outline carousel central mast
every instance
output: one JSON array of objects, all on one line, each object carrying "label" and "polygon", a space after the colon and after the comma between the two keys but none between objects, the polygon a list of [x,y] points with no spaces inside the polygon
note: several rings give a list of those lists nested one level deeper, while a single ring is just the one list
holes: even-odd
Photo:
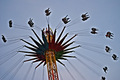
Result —
[{"label": "carousel central mast", "polygon": [[[55,51],[50,49],[48,50],[47,50],[45,54],[47,67],[48,77],[49,80],[59,80],[58,75],[56,62],[55,55]],[[52,31],[50,31],[50,28],[48,24],[48,30],[46,30],[46,38],[49,43],[52,41],[52,37],[53,37]]]},{"label": "carousel central mast", "polygon": [[57,68],[55,56],[55,52],[52,50],[48,50],[48,52],[47,50],[45,54],[46,58],[47,67],[48,75],[48,79],[51,80],[59,80],[57,70]]}]

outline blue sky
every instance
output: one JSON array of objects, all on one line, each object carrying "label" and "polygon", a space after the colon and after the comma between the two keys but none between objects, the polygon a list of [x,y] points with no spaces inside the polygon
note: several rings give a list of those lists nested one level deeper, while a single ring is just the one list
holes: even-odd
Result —
[{"label": "blue sky", "polygon": [[[74,40],[78,41],[82,46],[82,43],[79,42],[82,42],[84,42],[94,44],[87,48],[91,48],[98,52],[91,51],[87,49],[82,48],[76,49],[76,51],[81,53],[86,56],[91,58],[97,63],[101,63],[99,64],[103,66],[99,66],[99,67],[83,58],[79,57],[75,53],[69,55],[75,55],[82,60],[87,64],[92,67],[95,71],[99,73],[101,76],[92,71],[84,65],[79,62],[75,59],[70,59],[70,62],[76,67],[79,72],[83,74],[84,77],[88,80],[100,80],[100,79],[102,75],[106,77],[107,79],[108,80],[119,80],[120,78],[119,74],[120,74],[120,62],[119,58],[118,61],[114,61],[111,57],[113,53],[118,54],[116,55],[120,56],[120,48],[119,50],[120,43],[119,45],[120,37],[120,31],[119,33],[120,27],[120,21],[119,23],[120,15],[120,8],[119,10],[120,5],[120,1],[118,0],[0,0],[0,35],[4,35],[8,38],[13,38],[11,37],[18,38],[22,38],[19,36],[23,36],[30,35],[34,36],[31,30],[27,30],[19,29],[18,30],[18,26],[13,26],[13,28],[9,28],[8,26],[8,22],[10,19],[13,20],[13,24],[16,25],[20,25],[19,27],[25,27],[25,29],[30,29],[30,28],[27,23],[28,19],[32,17],[35,24],[35,26],[42,28],[46,28],[47,24],[46,17],[44,11],[45,9],[50,8],[50,9],[52,13],[49,18],[51,29],[52,27],[53,31],[60,22],[63,26],[60,27],[57,32],[59,34],[60,31],[64,25],[61,20],[61,19],[67,15],[71,18],[71,23],[72,25],[72,21],[76,20],[79,21],[75,24],[71,26],[66,29],[65,33],[72,31],[81,32],[78,30],[82,30],[87,29],[86,32],[84,31]],[[5,55],[11,51],[12,50],[24,44],[23,42],[19,42],[12,45],[8,44],[12,42],[8,40],[8,42],[4,44],[1,39],[0,41],[0,46],[4,46],[5,47],[0,47],[0,55]],[[1,65],[0,66],[0,77],[9,70],[9,66],[14,65],[15,61],[19,59],[19,55],[20,56],[24,55],[21,53],[13,57],[8,61]],[[25,63],[21,69],[18,72],[14,79],[15,80],[23,80],[25,74],[30,65],[30,63]],[[63,80],[73,80],[70,76],[65,70],[65,68],[58,64],[58,68],[63,78]],[[76,80],[82,80],[82,79],[76,71],[70,65],[67,61],[63,61],[66,65]],[[37,71],[34,80],[42,80],[43,65],[37,69]],[[87,11],[91,18],[84,22],[81,19],[81,14],[86,13]],[[95,27],[99,29],[98,34],[99,35],[90,35],[90,29],[91,27]],[[105,32],[110,31],[114,33],[114,39],[112,40],[105,37]],[[104,51],[104,47],[107,45],[112,48],[111,54],[110,52],[109,54]],[[30,80],[33,72],[34,68],[36,64],[34,65],[33,65],[31,70],[29,74],[28,75],[27,79]],[[106,74],[102,71],[102,67],[104,66],[107,65],[109,69],[107,74]],[[15,68],[14,70],[9,72],[11,73],[7,75],[8,76],[2,80],[7,80],[11,77],[14,72]],[[40,30],[37,28],[35,28],[35,31],[41,36]],[[45,70],[45,80],[47,80],[47,76],[46,67]],[[91,46],[96,46],[101,48],[98,49]],[[30,41],[30,39],[26,38],[25,39]],[[72,36],[70,35],[69,34],[68,38]],[[107,55],[101,55],[103,54],[101,53],[105,54]],[[6,57],[3,61],[7,59]],[[84,46],[86,47],[88,44]]]}]

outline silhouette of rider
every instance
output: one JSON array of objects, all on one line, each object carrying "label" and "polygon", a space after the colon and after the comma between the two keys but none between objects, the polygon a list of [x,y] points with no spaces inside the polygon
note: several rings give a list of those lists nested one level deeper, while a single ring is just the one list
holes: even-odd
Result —
[{"label": "silhouette of rider", "polygon": [[86,19],[90,18],[88,14],[87,16],[88,13],[89,12],[86,13],[81,15],[83,21],[88,20]]},{"label": "silhouette of rider", "polygon": [[32,20],[34,20],[30,18],[28,22],[29,26],[32,27],[33,27],[34,24]]},{"label": "silhouette of rider", "polygon": [[106,52],[110,53],[111,50],[110,47],[106,46],[105,51],[106,49]]},{"label": "silhouette of rider", "polygon": [[106,74],[108,70],[108,69],[105,65],[105,67],[103,69]]},{"label": "silhouette of rider", "polygon": [[107,37],[111,39],[114,39],[112,38],[114,34],[110,32],[107,32],[106,34],[106,38]]},{"label": "silhouette of rider", "polygon": [[6,38],[5,38],[3,34],[2,37],[3,42],[7,42]]},{"label": "silhouette of rider", "polygon": [[95,32],[99,30],[95,28],[91,28],[92,31],[90,32],[93,34],[97,34],[97,32]]},{"label": "silhouette of rider", "polygon": [[118,58],[116,54],[113,54],[112,57],[114,60],[117,60]]},{"label": "silhouette of rider", "polygon": [[105,80],[106,78],[102,76],[102,80]]},{"label": "silhouette of rider", "polygon": [[12,25],[12,20],[10,20],[9,22],[9,26],[11,29]]},{"label": "silhouette of rider", "polygon": [[46,16],[49,16],[51,12],[50,13],[49,7],[46,11],[45,9]]},{"label": "silhouette of rider", "polygon": [[66,17],[62,18],[62,20],[64,23],[65,24],[66,24],[72,20],[68,20],[71,18],[67,18],[68,14]]}]

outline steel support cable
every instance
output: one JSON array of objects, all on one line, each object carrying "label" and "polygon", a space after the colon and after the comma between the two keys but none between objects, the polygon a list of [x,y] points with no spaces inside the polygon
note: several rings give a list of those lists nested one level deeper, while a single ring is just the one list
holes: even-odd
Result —
[{"label": "steel support cable", "polygon": [[99,45],[90,43],[79,41],[74,42],[77,44],[81,44],[87,46],[93,47],[101,49],[105,49]]},{"label": "steel support cable", "polygon": [[[4,58],[2,63],[2,61],[1,59],[0,65],[4,64],[6,62],[16,55],[17,55],[18,52],[15,53],[9,56],[6,56],[9,58]],[[23,48],[22,46],[21,50]],[[4,59],[5,59],[5,60],[4,61]]]},{"label": "steel support cable", "polygon": [[0,62],[0,65],[4,64],[6,62],[16,55],[17,55],[18,52],[16,52],[16,53],[9,56],[7,56],[9,57],[4,59],[6,60],[2,59]]},{"label": "steel support cable", "polygon": [[67,71],[71,77],[73,79],[71,80],[76,80],[72,74],[70,72],[66,66],[64,66]]},{"label": "steel support cable", "polygon": [[14,28],[18,29],[27,30],[32,30],[27,27],[29,26],[17,25],[19,24],[14,24]]},{"label": "steel support cable", "polygon": [[101,33],[98,33],[97,35],[99,36],[103,36],[104,38],[105,34]]},{"label": "steel support cable", "polygon": [[12,24],[15,26],[23,27],[24,28],[29,26],[25,26],[17,24]]},{"label": "steel support cable", "polygon": [[42,76],[42,80],[44,80],[44,65],[43,67],[43,71]]},{"label": "steel support cable", "polygon": [[[81,37],[83,34],[83,32],[87,32],[85,31],[89,32],[90,35],[90,30],[88,29],[85,29],[81,30],[72,31],[68,32],[71,34],[72,32],[74,35],[74,32],[80,32],[76,34],[82,34]],[[104,34],[103,33],[100,33],[96,34],[98,36],[104,36]],[[94,34],[92,34],[94,35],[96,35]],[[86,36],[88,36],[87,34]]]},{"label": "steel support cable", "polygon": [[105,36],[105,32],[101,32],[96,35],[101,36],[105,37],[103,36]]},{"label": "steel support cable", "polygon": [[81,33],[75,32],[69,32],[69,35],[78,34],[76,35],[82,34],[86,35],[84,33],[86,32],[82,33],[81,31]]},{"label": "steel support cable", "polygon": [[99,52],[101,51],[94,50],[88,47],[81,46],[81,48],[91,51],[95,52],[99,54],[106,55],[104,56],[110,57],[110,55],[103,53],[105,52]]},{"label": "steel support cable", "polygon": [[36,25],[35,24],[35,28],[42,30],[41,28]]},{"label": "steel support cable", "polygon": [[100,68],[103,66],[99,63],[97,62],[94,62],[96,61],[84,55],[77,52],[75,52],[78,56],[83,57],[85,59],[86,59],[91,62],[98,66]]},{"label": "steel support cable", "polygon": [[31,80],[34,80],[36,72],[36,71],[35,67],[34,70]]},{"label": "steel support cable", "polygon": [[60,27],[64,25],[60,22],[59,22],[57,26],[55,28],[56,30],[60,28]]},{"label": "steel support cable", "polygon": [[74,19],[70,24],[65,27],[68,27],[73,26],[75,24],[79,22],[79,16],[78,18]]},{"label": "steel support cable", "polygon": [[76,68],[72,63],[68,60],[69,63],[77,73],[81,76],[82,80],[86,80],[86,79]]},{"label": "steel support cable", "polygon": [[13,80],[14,78],[20,70],[23,65],[23,61],[17,68],[10,78],[9,80]]},{"label": "steel support cable", "polygon": [[[83,32],[81,32],[77,33],[79,32],[76,33],[77,34],[79,35],[77,36],[94,36],[89,33]],[[71,35],[76,34],[71,32],[72,33],[68,34]]]},{"label": "steel support cable", "polygon": [[[14,24],[16,27],[14,28],[26,30],[32,30],[28,28],[27,27],[29,26],[25,26]],[[41,28],[35,25],[35,28],[37,28],[41,30],[43,30]],[[17,26],[18,26],[18,27],[17,28]],[[20,26],[20,27],[19,28],[19,26]],[[22,26],[22,27],[21,28],[21,26]],[[26,27],[26,28],[25,29],[25,27]]]},{"label": "steel support cable", "polygon": [[7,56],[12,54],[12,53],[16,52],[16,49],[22,49],[23,47],[24,46],[20,46],[18,47],[13,49],[9,51],[4,53],[0,56],[0,60],[4,58],[4,57],[8,57]]},{"label": "steel support cable", "polygon": [[[9,46],[12,45],[21,41],[19,38],[18,40],[14,40],[7,44],[5,45],[0,46],[0,48],[6,47],[5,46]],[[29,37],[28,37],[29,38]],[[25,39],[25,38],[24,39]],[[19,40],[19,41],[18,41]]]},{"label": "steel support cable", "polygon": [[69,33],[76,32],[80,32],[89,31],[89,29],[80,29],[82,30],[70,31],[69,32]]},{"label": "steel support cable", "polygon": [[70,33],[74,33],[81,34],[90,34],[88,30],[89,29],[84,29],[82,30],[70,31]]},{"label": "steel support cable", "polygon": [[29,35],[21,35],[23,36],[19,36],[15,37],[16,36],[12,37],[7,37],[7,39],[17,39],[21,37],[22,38],[23,37],[27,37]]},{"label": "steel support cable", "polygon": [[22,28],[15,27],[15,29],[26,30],[30,30],[32,29],[28,29]]},{"label": "steel support cable", "polygon": [[19,28],[23,29],[30,30],[28,27],[29,26],[17,25],[19,24],[14,24],[14,28]]},{"label": "steel support cable", "polygon": [[12,65],[7,72],[3,74],[0,78],[0,80],[2,80],[14,69],[24,58],[24,56],[22,56],[19,60]]},{"label": "steel support cable", "polygon": [[46,19],[48,25],[49,23],[49,17],[46,16]]},{"label": "steel support cable", "polygon": [[80,32],[76,33],[80,35],[82,34],[83,35],[92,35],[88,32],[84,32],[82,31]]},{"label": "steel support cable", "polygon": [[59,68],[58,67],[58,72],[60,76],[60,80],[63,80],[63,78],[60,72]]},{"label": "steel support cable", "polygon": [[0,48],[4,48],[4,47],[12,45],[17,43],[21,41],[14,41],[5,45],[0,46]]},{"label": "steel support cable", "polygon": [[20,41],[20,39],[28,39],[30,37],[28,36],[24,38],[20,37],[22,38],[12,39],[8,40],[10,39],[7,40],[11,42],[16,41]]},{"label": "steel support cable", "polygon": [[[76,33],[76,34],[79,34],[76,36],[86,36],[84,37],[88,36],[92,37],[91,36],[93,37],[93,35],[90,35],[88,32],[87,35],[84,31],[84,33],[80,32],[82,33]],[[75,33],[70,33],[69,35],[71,35],[75,34]]]},{"label": "steel support cable", "polygon": [[87,37],[89,36],[90,37],[94,37],[92,35],[88,34],[84,34],[78,33],[78,36],[81,36],[84,37],[82,36]]},{"label": "steel support cable", "polygon": [[100,37],[104,37],[104,35],[94,34],[89,34],[91,33],[88,34],[78,33],[79,36],[93,36],[91,37],[95,36]]},{"label": "steel support cable", "polygon": [[91,67],[83,62],[83,61],[78,58],[75,58],[86,67],[92,71],[94,73],[99,76],[102,76],[100,74]]},{"label": "steel support cable", "polygon": [[90,34],[93,36],[101,37],[105,37],[105,35],[103,34],[98,34],[100,33],[96,34]]},{"label": "steel support cable", "polygon": [[60,80],[63,80],[63,78],[60,72],[61,71],[58,72],[60,76]]},{"label": "steel support cable", "polygon": [[[21,38],[20,38],[18,39],[13,39],[9,40],[11,43],[14,42],[12,43],[16,42],[20,42],[21,40]],[[25,37],[27,38],[22,38],[23,39],[28,39],[30,37]]]},{"label": "steel support cable", "polygon": [[23,80],[26,80],[30,71],[32,67],[33,63],[31,63],[27,71],[26,70],[26,74],[24,76]]}]

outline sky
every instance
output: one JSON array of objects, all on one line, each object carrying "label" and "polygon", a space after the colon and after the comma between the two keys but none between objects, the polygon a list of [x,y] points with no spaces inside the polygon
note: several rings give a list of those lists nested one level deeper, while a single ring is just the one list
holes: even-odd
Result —
[{"label": "sky", "polygon": [[[81,73],[86,79],[87,80],[101,80],[101,76],[105,76],[107,80],[119,80],[120,78],[119,73],[120,75],[120,58],[116,61],[115,61],[111,58],[112,54],[117,54],[115,55],[120,56],[120,48],[119,50],[120,44],[119,45],[120,37],[120,31],[119,33],[120,27],[120,21],[119,23],[120,15],[120,8],[119,10],[120,5],[120,1],[118,0],[0,0],[0,35],[4,35],[7,39],[7,43],[3,43],[2,38],[0,41],[0,79],[3,80],[8,80],[12,77],[15,77],[11,80],[48,80],[47,76],[47,72],[46,65],[43,72],[43,66],[40,66],[36,71],[34,79],[32,79],[32,77],[34,73],[34,68],[37,64],[36,63],[30,67],[30,62],[26,62],[21,68],[17,66],[21,65],[23,64],[16,64],[21,62],[17,60],[19,60],[25,54],[23,53],[18,53],[17,55],[13,56],[18,50],[23,50],[25,49],[20,46],[27,44],[25,44],[18,39],[22,39],[20,38],[33,42],[27,37],[31,35],[35,38],[35,37],[30,29],[31,29],[27,23],[30,17],[31,18],[32,18],[34,23],[35,23],[34,29],[41,38],[41,29],[46,28],[47,26],[47,22],[46,17],[44,11],[48,8],[50,8],[51,14],[49,17],[49,21],[50,27],[54,30],[59,25],[61,25],[59,29],[57,31],[57,38],[64,25],[65,26],[68,26],[65,31],[63,35],[65,35],[69,31],[69,35],[67,39],[68,39],[74,35],[75,33],[79,33],[77,37],[74,39],[76,42],[73,46],[77,45],[81,45],[81,47],[77,49],[75,49],[76,52],[85,56],[87,56],[83,57],[78,55],[74,53],[69,54],[74,55],[83,62],[83,64],[79,61],[76,59],[68,59],[72,64],[71,66],[69,62],[63,61],[64,65],[65,64],[72,75],[72,76],[68,73],[64,67],[58,63],[57,64],[60,80],[75,80],[71,77],[73,76],[76,80],[86,80],[78,73]],[[71,21],[68,25],[63,24],[63,23],[61,19],[66,16],[67,14]],[[87,11],[90,17],[87,21],[82,21],[81,18],[81,14],[86,13]],[[91,35],[90,30],[93,26],[94,27],[98,29],[98,34],[96,35]],[[106,38],[105,35],[107,31],[111,31],[114,35],[113,39]],[[110,48],[112,49],[110,53],[106,53],[104,49],[106,45],[111,47]],[[109,67],[108,68],[108,70],[107,74],[103,72],[102,68],[105,66]],[[8,24],[9,20],[13,20],[13,27],[9,28]],[[92,59],[93,61],[88,60],[86,57],[88,57]],[[30,58],[26,56],[24,60]],[[76,67],[73,68],[72,65]],[[24,28],[25,29],[20,29],[20,28]],[[16,73],[14,72],[19,71]],[[17,63],[15,62],[18,61]],[[43,74],[44,71],[44,76]],[[23,77],[26,76],[28,77]]]}]

